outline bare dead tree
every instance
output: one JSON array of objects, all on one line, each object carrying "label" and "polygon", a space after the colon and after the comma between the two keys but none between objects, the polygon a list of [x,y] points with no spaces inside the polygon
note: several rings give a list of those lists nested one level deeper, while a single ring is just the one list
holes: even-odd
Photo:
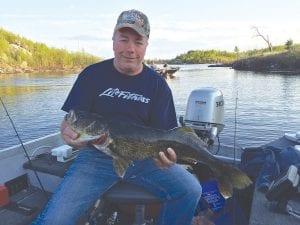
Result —
[{"label": "bare dead tree", "polygon": [[267,44],[270,52],[272,52],[272,45],[269,39],[269,38],[268,34],[267,36],[262,35],[259,31],[258,27],[254,26],[251,28],[254,29],[256,31],[256,35],[254,36],[258,37],[261,37]]}]

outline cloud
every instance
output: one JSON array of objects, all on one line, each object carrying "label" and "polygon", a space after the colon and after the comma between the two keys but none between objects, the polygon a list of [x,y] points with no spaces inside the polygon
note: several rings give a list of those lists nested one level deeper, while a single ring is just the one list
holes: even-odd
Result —
[{"label": "cloud", "polygon": [[[271,41],[273,45],[283,44],[290,38],[296,43],[300,43],[300,28],[298,24],[298,16],[293,14],[285,20],[277,18],[275,23],[273,13],[263,12],[257,15],[243,16],[240,11],[222,14],[221,6],[219,15],[216,11],[212,14],[210,10],[202,8],[199,13],[191,12],[186,14],[182,12],[180,13],[162,8],[155,10],[149,9],[149,13],[151,18],[151,26],[150,43],[146,56],[149,58],[171,58],[175,57],[190,50],[205,50],[212,49],[232,51],[236,45],[242,51],[257,48],[267,47],[264,41],[260,37],[255,37],[254,32],[250,27],[257,26],[263,34],[269,35]],[[28,10],[21,13],[9,13],[9,11],[0,14],[0,21],[6,26],[2,27],[34,41],[42,42],[53,47],[64,48],[72,50],[84,49],[86,52],[105,57],[111,57],[113,53],[111,45],[112,43],[111,38],[116,20],[116,8],[99,13],[97,7],[87,10],[82,9],[87,5],[77,5],[71,1],[67,8],[51,11],[44,11],[38,10],[31,12]],[[211,10],[216,10],[213,6]]]},{"label": "cloud", "polygon": [[77,35],[73,36],[70,36],[62,37],[62,39],[69,40],[84,41],[107,41],[107,38],[103,38],[92,35]]},{"label": "cloud", "polygon": [[[167,48],[169,53],[172,52],[176,54],[175,51],[179,54],[183,53],[182,50],[203,49],[201,50],[214,49],[233,51],[234,47],[237,46],[243,51],[255,48],[259,48],[266,47],[264,41],[260,38],[255,36],[255,31],[251,28],[254,26],[259,26],[262,34],[269,35],[270,39],[274,45],[281,45],[291,37],[296,42],[300,42],[299,26],[295,23],[286,24],[285,22],[273,24],[254,20],[234,20],[212,21],[201,20],[195,21],[174,21],[168,24],[158,22],[154,24],[151,35],[151,40],[154,46],[158,45],[161,53]],[[154,52],[155,47],[153,49]]]}]

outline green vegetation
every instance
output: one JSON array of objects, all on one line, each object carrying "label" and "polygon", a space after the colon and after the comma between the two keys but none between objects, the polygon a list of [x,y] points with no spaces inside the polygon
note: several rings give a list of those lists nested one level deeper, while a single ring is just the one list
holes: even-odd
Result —
[{"label": "green vegetation", "polygon": [[280,54],[284,53],[289,54],[292,56],[297,56],[300,52],[300,44],[294,45],[292,40],[288,40],[285,45],[278,46],[274,46],[271,53],[268,48],[261,49],[257,49],[241,52],[237,46],[234,47],[234,52],[211,50],[204,51],[202,50],[192,50],[178,56],[173,59],[169,60],[154,60],[155,63],[160,62],[164,62],[172,64],[185,64],[204,63],[213,64],[211,63],[231,64],[237,60],[242,59],[254,57],[261,57]]},{"label": "green vegetation", "polygon": [[88,65],[96,62],[101,60],[101,59],[92,55],[88,54],[84,52],[69,52],[65,49],[49,48],[45,44],[41,43],[33,42],[25,38],[19,36],[0,28],[0,73],[32,72],[33,71],[45,71],[64,70],[62,71],[71,70],[78,70]]},{"label": "green vegetation", "polygon": [[270,72],[274,72],[290,74],[300,74],[300,50],[296,50],[295,49],[291,50],[287,50],[276,53],[272,52],[272,54],[265,54],[241,59],[234,62],[232,67],[235,69],[240,70],[253,71]]},{"label": "green vegetation", "polygon": [[239,54],[239,58],[231,64],[233,68],[239,70],[255,71],[268,72],[276,72],[290,74],[300,74],[300,44],[294,45],[292,40],[290,39],[286,41],[285,45],[275,46],[272,47],[272,51],[270,52],[269,48],[266,48],[258,50],[253,50],[245,52]]},{"label": "green vegetation", "polygon": [[300,74],[300,44],[293,44],[293,41],[289,38],[284,45],[276,46],[272,46],[272,51],[268,48],[249,50],[250,51],[241,52],[237,46],[234,47],[233,52],[222,51],[212,50],[205,51],[201,50],[192,50],[180,55],[173,59],[169,60],[149,60],[149,64],[152,63],[184,64],[204,63],[211,64],[219,64],[222,66],[231,66],[235,69],[241,70],[256,71],[273,72],[277,72],[291,74]]},{"label": "green vegetation", "polygon": [[[61,71],[80,70],[88,65],[103,60],[99,58],[84,52],[69,52],[64,49],[50,48],[42,43],[36,43],[0,28],[0,73],[13,73],[22,72],[45,71]],[[272,46],[272,52],[269,48],[257,49],[241,52],[236,45],[232,52],[227,51],[209,50],[191,50],[186,53],[178,55],[174,59],[166,60],[159,59],[155,60],[146,60],[147,64],[157,63],[180,64],[197,64],[201,63],[216,64],[231,66],[235,69],[255,71],[280,71],[294,72],[298,73],[300,70],[300,44],[294,44],[292,39],[288,39],[284,45],[276,46]]]},{"label": "green vegetation", "polygon": [[[146,60],[147,65],[148,64],[165,64],[163,63],[172,64],[211,64],[220,63],[222,64],[231,63],[236,60],[239,53],[237,52],[220,51],[216,50],[191,50],[186,53],[181,54],[173,59],[158,59]],[[237,47],[236,47],[235,51],[239,51]]]},{"label": "green vegetation", "polygon": [[207,63],[228,63],[232,62],[237,59],[236,58],[236,53],[224,51],[210,50],[205,51],[201,50],[193,50],[178,56],[174,59],[170,60],[169,64],[170,63],[177,64],[188,64]]}]

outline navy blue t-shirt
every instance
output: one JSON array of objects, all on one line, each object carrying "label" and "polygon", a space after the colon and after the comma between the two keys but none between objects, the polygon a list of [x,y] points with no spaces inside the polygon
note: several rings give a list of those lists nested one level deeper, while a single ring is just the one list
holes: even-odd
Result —
[{"label": "navy blue t-shirt", "polygon": [[97,113],[111,119],[133,123],[167,130],[177,126],[177,121],[173,99],[171,91],[165,79],[153,70],[144,65],[142,72],[135,76],[128,76],[117,71],[113,65],[113,58],[105,61],[91,65],[86,68],[80,73],[67,98],[61,110],[68,112],[71,109],[83,110]]}]

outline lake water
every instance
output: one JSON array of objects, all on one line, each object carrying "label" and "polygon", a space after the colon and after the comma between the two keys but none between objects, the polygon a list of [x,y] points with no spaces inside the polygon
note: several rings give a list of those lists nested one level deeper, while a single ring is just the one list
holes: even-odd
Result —
[{"label": "lake water", "polygon": [[[225,127],[220,136],[221,144],[233,146],[234,142],[234,134],[236,133],[235,144],[244,147],[260,146],[280,137],[286,132],[293,132],[300,131],[300,75],[290,75],[270,74],[236,71],[229,68],[211,68],[206,65],[182,65],[175,78],[168,81],[174,96],[176,110],[178,116],[184,115],[189,94],[192,90],[204,87],[215,87],[223,92],[225,103]],[[0,75],[0,94],[23,142],[47,135],[58,131],[60,123],[64,114],[60,109],[78,74],[19,74],[17,75]],[[0,149],[18,144],[19,142],[3,107],[0,104]]]}]

